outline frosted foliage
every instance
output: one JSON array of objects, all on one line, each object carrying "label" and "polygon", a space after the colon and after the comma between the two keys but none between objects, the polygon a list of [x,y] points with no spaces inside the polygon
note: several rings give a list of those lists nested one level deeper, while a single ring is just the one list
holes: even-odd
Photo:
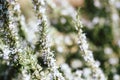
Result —
[{"label": "frosted foliage", "polygon": [[[10,79],[17,80],[107,80],[105,76],[105,75],[100,67],[101,63],[100,62],[95,60],[94,57],[93,52],[89,49],[90,47],[87,40],[86,34],[84,33],[83,32],[82,28],[84,27],[80,19],[80,14],[71,6],[67,0],[66,1],[54,0],[31,0],[32,10],[33,8],[35,20],[29,22],[25,15],[27,12],[22,11],[21,7],[22,7],[19,1],[20,0],[0,0],[0,12],[1,10],[0,17],[0,61],[0,67],[2,67],[0,70],[0,80],[1,80],[1,76],[5,79],[3,80],[8,80],[8,79],[10,75]],[[57,31],[54,27],[53,33],[55,35],[57,35],[57,40],[55,36],[54,42],[53,40],[52,42],[54,36],[51,36],[50,31],[52,34],[52,29],[53,27],[48,27],[52,25],[51,21],[54,24],[58,24],[56,23],[60,22],[65,25],[70,21],[66,19],[67,15],[72,20],[71,23],[72,27],[75,28],[76,32],[71,34],[67,35],[64,33]],[[120,59],[113,56],[112,58],[108,59],[108,62],[113,66],[118,64]],[[54,12],[55,13],[61,16],[59,21],[54,20],[50,20],[50,17],[48,13],[53,13],[54,18],[59,16],[54,16]],[[112,49],[108,47],[107,46],[104,50],[105,55],[109,55],[113,53]],[[94,3],[95,7],[101,8],[100,0],[96,0]],[[99,22],[99,18],[95,17],[92,21],[93,24],[98,24]],[[113,77],[114,80],[119,80],[120,76],[116,73]],[[112,16],[113,21],[114,20],[118,20],[118,15],[114,14]],[[72,54],[72,60],[66,59],[64,61],[64,58],[71,57]],[[80,57],[82,58],[84,62],[78,58]],[[60,62],[56,60],[61,60],[59,61],[63,64],[57,63]],[[111,0],[110,2],[110,3],[115,1]],[[78,57],[75,60],[74,57]],[[118,44],[118,46],[120,42],[119,40]],[[52,50],[56,50],[57,51],[52,51]],[[57,46],[53,45],[57,44]],[[117,7],[119,7],[118,4]],[[112,71],[115,72],[115,70]],[[3,72],[2,70],[3,67]]]},{"label": "frosted foliage", "polygon": [[[45,6],[45,1],[43,0],[36,0],[38,1],[33,0],[33,3],[35,7],[35,11],[37,12],[37,17],[39,21],[42,21],[37,23],[40,24],[38,26],[40,31],[38,32],[42,32],[44,33],[40,34],[41,36],[39,37],[44,38],[40,40],[41,46],[42,48],[43,46],[41,53],[42,51],[42,57],[44,60],[44,64],[47,64],[50,69],[50,72],[52,72],[53,79],[64,80],[64,78],[60,72],[59,73],[58,68],[55,62],[55,61],[54,57],[53,59],[54,55],[50,50],[50,48],[48,44],[49,41],[48,40],[47,34],[45,29],[48,27],[47,22],[47,18],[45,14],[45,9],[46,11]],[[41,15],[41,17],[38,16]],[[40,5],[37,5],[38,4]]]},{"label": "frosted foliage", "polygon": [[76,16],[76,21],[74,22],[75,24],[76,29],[78,32],[78,41],[79,43],[78,44],[80,48],[81,52],[82,50],[82,55],[84,59],[88,66],[90,66],[91,70],[92,68],[93,76],[95,79],[96,80],[100,79],[101,80],[106,80],[105,76],[101,69],[100,70],[99,66],[94,59],[92,52],[92,51],[89,50],[89,47],[87,42],[86,37],[82,30],[82,26],[83,27],[81,22],[80,21],[80,17],[78,13]]}]

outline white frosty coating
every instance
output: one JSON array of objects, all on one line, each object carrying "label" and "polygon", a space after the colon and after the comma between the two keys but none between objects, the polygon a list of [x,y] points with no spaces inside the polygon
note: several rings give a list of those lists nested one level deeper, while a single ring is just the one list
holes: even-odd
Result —
[{"label": "white frosty coating", "polygon": [[67,80],[74,80],[74,77],[72,73],[71,69],[68,65],[64,63],[64,64],[61,65],[61,71],[62,71],[64,75]]},{"label": "white frosty coating", "polygon": [[82,73],[84,73],[80,70],[77,70],[74,74],[74,80],[86,80],[82,78]]},{"label": "white frosty coating", "polygon": [[0,48],[3,52],[4,53],[0,55],[0,57],[3,57],[3,59],[8,60],[9,59],[9,55],[11,51],[10,51],[8,46],[4,45],[0,39]]},{"label": "white frosty coating", "polygon": [[83,70],[83,74],[85,78],[89,77],[91,73],[91,69],[89,68],[84,68]]},{"label": "white frosty coating", "polygon": [[[42,53],[45,64],[47,64],[49,69],[50,69],[51,73],[52,73],[53,79],[64,80],[64,78],[60,72],[58,71],[58,67],[57,67],[55,59],[54,58],[53,59],[54,55],[50,50],[48,43],[48,38],[46,34],[47,34],[46,30],[44,29],[47,28],[48,24],[47,26],[48,22],[47,24],[47,18],[45,14],[46,9],[45,6],[45,0],[33,0],[34,8],[35,8],[38,20],[39,33],[40,32],[41,32],[40,35],[40,39],[41,37],[43,38],[39,41],[43,44],[41,44],[42,48]],[[44,25],[41,25],[42,22]]]},{"label": "white frosty coating", "polygon": [[10,56],[11,54],[15,54],[17,51],[19,42],[18,41],[19,35],[18,37],[18,33],[17,35],[18,31],[16,27],[18,24],[17,22],[16,24],[17,19],[16,16],[14,16],[15,11],[19,11],[19,7],[20,9],[19,5],[16,5],[14,1],[10,0],[12,1],[7,0],[9,3],[8,4],[13,7],[9,8],[9,13],[8,18],[9,16],[8,20],[8,24],[7,28],[8,30],[8,34],[7,32],[6,35],[9,34],[9,36],[12,37],[10,38],[15,40],[15,43],[14,41],[10,42],[9,39],[9,37],[6,37],[5,42],[9,42],[14,44],[13,45],[12,47],[4,44],[4,46],[2,42],[0,42],[0,50],[1,48],[3,52],[3,56],[2,54],[4,60],[7,60],[7,65],[10,65],[8,64],[12,62],[8,61],[10,60]]},{"label": "white frosty coating", "polygon": [[94,80],[106,80],[105,76],[102,71],[99,67],[99,66],[96,61],[95,61],[91,50],[89,50],[89,47],[87,42],[86,37],[81,28],[83,27],[81,21],[80,22],[80,17],[78,13],[76,16],[75,25],[76,29],[78,32],[78,44],[80,48],[81,51],[83,52],[82,55],[84,59],[88,66],[90,66],[91,69],[93,73]]},{"label": "white frosty coating", "polygon": [[30,80],[30,76],[31,78],[30,74],[27,74],[27,72],[24,68],[24,70],[22,70],[22,74],[23,74],[22,80]]},{"label": "white frosty coating", "polygon": [[[16,53],[18,56],[19,57],[18,60],[20,63],[21,64],[28,64],[29,62],[31,69],[38,70],[33,72],[35,73],[32,73],[32,77],[37,76],[35,77],[39,78],[39,71],[42,69],[40,65],[38,63],[37,65],[37,60],[35,59],[37,59],[35,55],[29,54],[28,55],[26,51],[31,51],[26,48],[26,44],[23,40],[21,44],[20,40],[19,36],[20,37],[18,34],[18,28],[19,30],[18,26],[23,26],[21,23],[21,22],[24,23],[20,20],[22,20],[21,17],[21,12],[20,7],[17,1],[18,0],[12,0],[10,1],[9,2],[9,3],[11,7],[9,11],[10,15],[9,13],[9,27],[14,38],[15,42],[15,43],[12,53]],[[29,73],[25,73],[24,70],[26,70],[26,71],[30,69],[30,68],[27,67],[29,66],[22,66],[25,68],[21,68],[22,73],[23,77],[23,80],[30,80],[31,76],[30,77]],[[22,54],[23,52],[24,54],[24,55]],[[16,15],[13,14],[18,14]],[[31,52],[32,54],[32,51]],[[20,54],[17,54],[18,53]]]},{"label": "white frosty coating", "polygon": [[[18,47],[20,47],[19,39],[18,30],[18,25],[21,25],[17,22],[20,21],[20,16],[21,12],[20,9],[20,5],[16,3],[16,0],[11,0],[10,2],[9,0],[10,6],[12,6],[11,10],[10,8],[9,11],[9,29],[10,29],[12,34],[15,39],[15,45],[14,48],[15,46],[18,50]],[[17,16],[14,15],[16,12]]]},{"label": "white frosty coating", "polygon": [[4,53],[3,58],[3,59],[8,60],[9,59],[9,55],[11,51],[6,47],[5,49],[4,47],[3,55]]}]

